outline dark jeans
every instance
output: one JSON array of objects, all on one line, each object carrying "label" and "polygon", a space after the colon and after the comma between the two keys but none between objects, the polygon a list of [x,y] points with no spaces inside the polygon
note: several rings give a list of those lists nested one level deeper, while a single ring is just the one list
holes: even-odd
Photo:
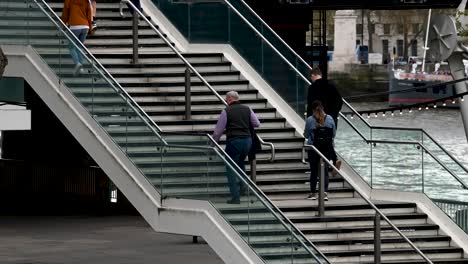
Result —
[{"label": "dark jeans", "polygon": [[[337,160],[337,156],[335,151],[333,147],[333,150],[331,154],[331,160],[333,160],[333,164],[335,165]],[[332,116],[333,119],[335,123],[336,131],[338,128],[338,116]]]},{"label": "dark jeans", "polygon": [[[245,160],[249,152],[251,147],[252,141],[251,137],[245,137],[243,138],[236,138],[228,139],[226,143],[226,147],[225,151],[234,162],[239,166],[241,170],[245,172]],[[233,171],[229,168],[227,168],[227,173],[228,183],[231,194],[233,200],[240,200],[240,189],[238,176],[237,176],[235,171]]]},{"label": "dark jeans", "polygon": [[[138,10],[142,12],[142,10],[140,0],[131,0],[131,2]],[[127,4],[128,7],[131,14],[133,14],[134,10],[131,6]]]},{"label": "dark jeans", "polygon": [[[319,163],[320,159],[318,155],[315,151],[311,150],[312,151],[308,151],[308,156],[310,168],[310,187],[311,193],[316,193],[316,187],[318,180],[318,175]],[[328,192],[329,178],[328,168],[328,164],[325,163],[325,178],[324,176],[325,182],[325,192]]]},{"label": "dark jeans", "polygon": [[[75,64],[83,64],[83,58],[81,52],[77,49],[79,48],[76,47],[80,45],[77,43],[75,43],[75,46],[71,41],[69,44],[70,54]],[[72,33],[83,43],[86,39],[89,30],[87,29],[71,29]]]}]

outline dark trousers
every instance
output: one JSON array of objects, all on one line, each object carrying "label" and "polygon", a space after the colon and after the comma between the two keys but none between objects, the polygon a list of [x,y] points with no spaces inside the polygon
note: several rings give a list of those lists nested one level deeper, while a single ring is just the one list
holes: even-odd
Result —
[{"label": "dark trousers", "polygon": [[[241,170],[245,172],[245,160],[250,150],[252,143],[251,137],[245,137],[241,138],[236,138],[228,139],[226,143],[226,147],[225,151],[234,162],[239,166]],[[240,190],[239,181],[237,173],[228,167],[227,172],[228,183],[231,195],[233,200],[240,200]]]},{"label": "dark trousers", "polygon": [[[76,42],[75,45],[71,42],[69,44],[70,54],[75,64],[83,64],[83,56],[79,50],[80,45]],[[71,29],[72,33],[78,38],[80,42],[84,42],[88,34],[89,29]]]},{"label": "dark trousers", "polygon": [[[318,169],[320,168],[319,164],[320,160],[320,158],[316,152],[312,150],[308,151],[308,156],[310,168],[310,187],[311,193],[316,193],[316,187],[318,180]],[[325,163],[325,178],[324,176],[325,182],[325,192],[328,192],[329,181],[328,164]]]},{"label": "dark trousers", "polygon": [[[131,0],[131,3],[140,11],[142,11],[140,0]],[[131,6],[127,4],[128,7],[131,14],[133,14],[134,9]]]}]

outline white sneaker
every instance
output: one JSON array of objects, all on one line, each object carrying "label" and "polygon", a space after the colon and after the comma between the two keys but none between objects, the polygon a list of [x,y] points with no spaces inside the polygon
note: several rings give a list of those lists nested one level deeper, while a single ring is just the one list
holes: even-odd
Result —
[{"label": "white sneaker", "polygon": [[328,195],[328,193],[326,192],[324,192],[324,201],[328,201],[329,200]]},{"label": "white sneaker", "polygon": [[306,199],[311,200],[316,200],[317,198],[315,194],[312,193],[310,194],[306,197]]},{"label": "white sneaker", "polygon": [[78,63],[74,68],[74,70],[73,75],[75,76],[79,74],[81,72],[82,68],[82,64]]},{"label": "white sneaker", "polygon": [[87,74],[88,72],[86,69],[82,68],[80,68],[79,71],[80,74]]}]

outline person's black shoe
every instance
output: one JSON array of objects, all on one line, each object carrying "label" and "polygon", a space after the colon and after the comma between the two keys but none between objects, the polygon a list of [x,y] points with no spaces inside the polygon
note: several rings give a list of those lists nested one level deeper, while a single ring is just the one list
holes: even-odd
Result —
[{"label": "person's black shoe", "polygon": [[240,204],[240,200],[230,199],[232,200],[228,200],[227,203],[230,204]]}]

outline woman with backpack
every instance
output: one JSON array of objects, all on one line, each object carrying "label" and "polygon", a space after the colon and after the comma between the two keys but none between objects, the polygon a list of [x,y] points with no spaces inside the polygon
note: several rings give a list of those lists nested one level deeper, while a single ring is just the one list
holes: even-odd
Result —
[{"label": "woman with backpack", "polygon": [[[312,115],[307,118],[304,133],[308,145],[314,145],[328,160],[332,160],[335,154],[333,142],[336,132],[336,127],[332,116],[328,115],[324,112],[324,107],[320,101],[314,101],[311,105]],[[320,157],[312,148],[308,152],[308,158],[310,166],[310,188],[311,192],[306,199],[315,200],[316,198],[316,187],[318,179],[318,172]],[[325,172],[326,170],[325,179],[325,200],[328,200],[328,194],[327,196],[329,179],[327,162],[325,164]]]}]

